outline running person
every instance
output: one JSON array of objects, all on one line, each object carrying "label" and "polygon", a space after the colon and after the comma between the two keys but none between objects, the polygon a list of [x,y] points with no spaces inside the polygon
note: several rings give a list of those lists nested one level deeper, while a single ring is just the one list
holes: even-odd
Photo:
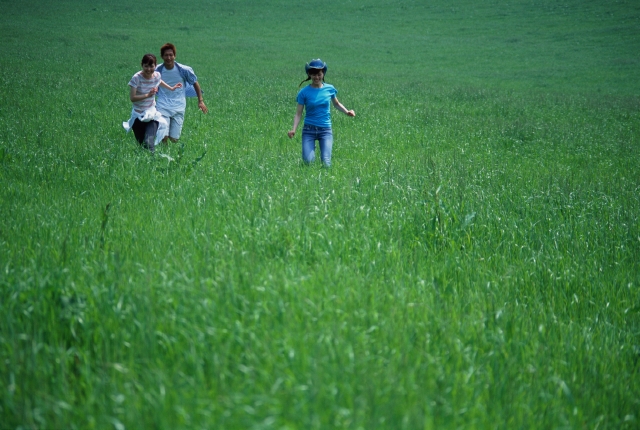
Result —
[{"label": "running person", "polygon": [[132,112],[129,121],[122,124],[127,132],[133,130],[135,137],[139,144],[154,152],[155,147],[166,134],[167,130],[167,124],[156,109],[156,104],[155,97],[159,87],[172,92],[181,87],[182,83],[177,83],[173,86],[170,86],[163,81],[160,74],[155,71],[157,61],[155,55],[151,54],[145,54],[141,61],[142,70],[133,75],[128,84],[130,91],[130,100],[132,103]]},{"label": "running person", "polygon": [[302,81],[300,85],[305,82],[311,80],[310,84],[300,90],[297,96],[297,106],[292,129],[287,133],[289,138],[293,138],[302,117],[302,113],[306,108],[302,136],[302,160],[308,164],[315,160],[315,141],[319,142],[322,164],[328,168],[331,164],[331,159],[333,136],[331,125],[330,102],[332,102],[335,108],[351,117],[355,117],[355,110],[347,110],[338,100],[336,96],[338,92],[333,86],[323,81],[327,71],[327,64],[320,59],[314,59],[305,65],[305,71],[308,79]]},{"label": "running person", "polygon": [[203,94],[197,81],[197,77],[191,67],[179,63],[175,61],[176,55],[176,48],[172,43],[167,43],[161,47],[161,56],[164,63],[157,66],[156,71],[160,72],[163,81],[170,85],[181,83],[184,87],[176,91],[170,92],[160,87],[157,99],[157,108],[169,125],[169,130],[168,135],[162,140],[165,142],[169,139],[174,143],[180,138],[184,120],[184,116],[186,108],[186,97],[190,97],[197,96],[199,109],[204,113],[208,113],[208,109],[203,100]]}]

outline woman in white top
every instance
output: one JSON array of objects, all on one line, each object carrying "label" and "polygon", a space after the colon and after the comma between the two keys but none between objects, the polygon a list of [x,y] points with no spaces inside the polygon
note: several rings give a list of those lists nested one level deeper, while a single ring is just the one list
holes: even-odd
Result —
[{"label": "woman in white top", "polygon": [[128,124],[134,132],[137,141],[152,152],[154,151],[156,143],[163,138],[157,139],[158,130],[162,119],[160,115],[155,108],[155,96],[160,85],[172,91],[183,86],[179,83],[172,87],[162,81],[160,73],[155,71],[157,61],[155,55],[149,53],[144,55],[141,62],[142,70],[136,73],[129,82],[130,92],[130,99],[133,105],[132,114]]}]

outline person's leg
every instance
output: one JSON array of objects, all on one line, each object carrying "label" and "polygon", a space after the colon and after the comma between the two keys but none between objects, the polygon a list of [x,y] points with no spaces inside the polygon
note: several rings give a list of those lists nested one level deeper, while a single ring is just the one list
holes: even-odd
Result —
[{"label": "person's leg", "polygon": [[333,138],[332,129],[330,128],[325,130],[319,131],[318,136],[319,144],[321,155],[321,159],[324,166],[329,167],[331,166],[332,146],[333,142]]},{"label": "person's leg", "polygon": [[168,136],[171,141],[175,143],[180,138],[184,120],[184,111],[177,111],[171,118],[169,125],[169,132]]},{"label": "person's leg", "polygon": [[134,133],[136,139],[138,143],[142,144],[144,141],[145,134],[146,130],[146,123],[144,123],[138,119],[135,119],[135,120],[132,126],[132,129]]},{"label": "person's leg", "polygon": [[154,152],[155,148],[155,142],[154,144],[155,139],[158,129],[159,124],[156,120],[147,122],[144,138],[144,143],[142,144],[152,152]]},{"label": "person's leg", "polygon": [[159,116],[158,118],[157,116],[158,123],[158,127],[154,142],[154,147],[158,147],[161,143],[163,143],[164,138],[168,136],[168,123],[163,116]]},{"label": "person's leg", "polygon": [[[167,130],[171,121],[171,117],[169,115],[162,111],[158,110],[161,114],[166,124]],[[166,144],[169,138],[168,131],[167,133],[162,139],[162,143],[165,144]]]},{"label": "person's leg", "polygon": [[315,147],[316,133],[312,130],[305,130],[303,127],[302,138],[302,157],[304,162],[308,164],[315,160]]},{"label": "person's leg", "polygon": [[162,143],[165,144],[169,139],[169,127],[171,123],[171,117],[172,119],[174,113],[173,110],[167,109],[165,106],[161,107],[156,105],[156,109],[160,114],[164,120],[166,125],[166,128],[164,129],[166,133],[162,138]]}]

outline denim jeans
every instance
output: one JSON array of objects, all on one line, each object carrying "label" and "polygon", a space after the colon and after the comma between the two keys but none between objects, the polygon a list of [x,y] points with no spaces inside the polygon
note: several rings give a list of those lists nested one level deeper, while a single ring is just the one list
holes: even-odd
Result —
[{"label": "denim jeans", "polygon": [[305,163],[312,163],[315,159],[315,144],[316,140],[319,142],[322,164],[328,167],[331,165],[331,158],[333,139],[332,129],[313,126],[311,125],[304,125],[302,133],[302,157]]}]

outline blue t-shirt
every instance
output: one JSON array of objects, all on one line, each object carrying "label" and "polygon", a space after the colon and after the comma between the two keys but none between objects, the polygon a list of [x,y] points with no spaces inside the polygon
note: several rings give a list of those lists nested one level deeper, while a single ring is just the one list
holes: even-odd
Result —
[{"label": "blue t-shirt", "polygon": [[170,86],[173,86],[180,82],[183,86],[172,91],[160,86],[157,95],[157,108],[161,110],[164,109],[170,110],[183,111],[186,109],[185,86],[185,82],[176,66],[171,69],[163,68],[161,74],[162,80]]},{"label": "blue t-shirt", "polygon": [[305,115],[304,124],[329,128],[331,127],[330,104],[332,99],[336,97],[337,91],[332,85],[324,83],[321,88],[314,88],[309,85],[300,90],[297,96],[297,103],[305,106],[306,113]]}]

